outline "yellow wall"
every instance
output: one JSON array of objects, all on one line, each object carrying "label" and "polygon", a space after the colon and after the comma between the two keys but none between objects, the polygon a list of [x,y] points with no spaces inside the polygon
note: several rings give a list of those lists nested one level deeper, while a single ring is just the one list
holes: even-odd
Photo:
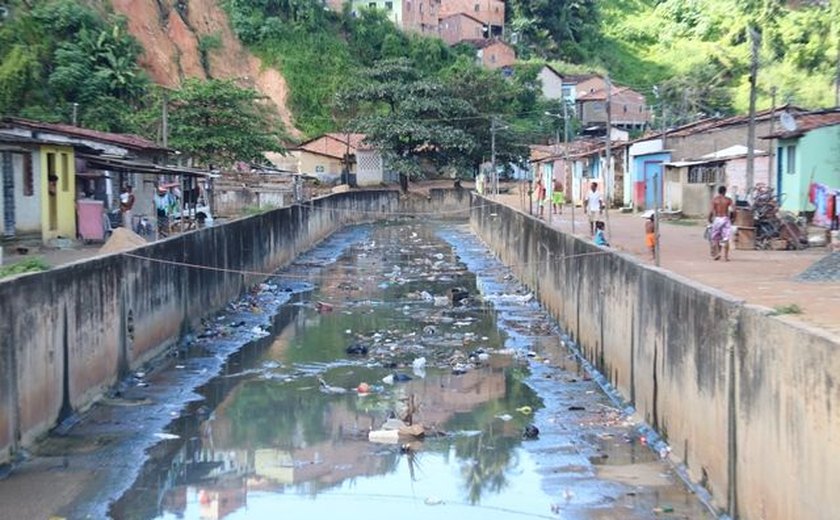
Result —
[{"label": "yellow wall", "polygon": [[[303,174],[315,175],[323,173],[335,175],[341,175],[343,164],[341,160],[305,151],[296,151],[299,161],[299,172]],[[350,169],[351,173],[356,173],[356,164],[351,162]],[[322,167],[323,171],[318,171],[318,166]]]},{"label": "yellow wall", "polygon": [[[76,239],[75,184],[75,159],[73,147],[55,146],[41,146],[40,152],[41,202],[42,230],[42,237],[44,241],[59,237]],[[51,172],[58,178],[54,185],[54,194],[51,194],[51,184],[48,179]]]}]

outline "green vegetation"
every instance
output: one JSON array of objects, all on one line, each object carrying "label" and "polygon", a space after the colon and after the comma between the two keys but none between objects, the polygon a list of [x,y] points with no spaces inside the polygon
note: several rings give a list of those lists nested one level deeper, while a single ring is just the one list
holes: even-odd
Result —
[{"label": "green vegetation", "polygon": [[600,0],[602,40],[596,43],[598,47],[596,64],[609,71],[616,81],[634,87],[655,101],[654,84],[669,113],[669,120],[685,121],[701,113],[709,114],[747,111],[749,93],[750,27],[760,34],[760,67],[757,82],[759,89],[758,108],[770,108],[772,87],[777,87],[777,104],[789,102],[809,107],[832,106],[835,100],[833,86],[840,36],[840,2],[802,2],[795,10],[782,0]]},{"label": "green vegetation", "polygon": [[0,279],[20,274],[45,271],[51,268],[41,257],[34,257],[29,259],[24,260],[11,264],[0,266]]},{"label": "green vegetation", "polygon": [[279,67],[290,87],[290,103],[296,126],[309,136],[348,128],[368,134],[370,141],[385,150],[392,167],[412,177],[422,176],[424,171],[449,171],[472,175],[479,163],[490,159],[491,115],[499,116],[496,149],[499,164],[527,160],[527,149],[523,143],[553,135],[558,120],[543,116],[544,111],[558,108],[538,100],[537,66],[527,65],[516,68],[508,80],[499,73],[482,69],[475,63],[474,50],[467,46],[447,47],[440,39],[402,33],[381,11],[362,8],[354,17],[347,4],[341,14],[325,10],[316,2],[291,3],[268,0],[263,1],[227,0],[225,4],[237,35],[267,63]]},{"label": "green vegetation", "polygon": [[[769,107],[774,87],[778,104],[789,102],[808,107],[832,105],[840,38],[840,2],[787,2],[783,0],[513,0],[506,2],[506,36],[515,44],[521,64],[504,76],[475,65],[475,50],[465,45],[447,47],[440,39],[400,32],[382,11],[363,8],[353,14],[347,4],[342,12],[329,11],[320,0],[221,0],[237,36],[268,65],[279,67],[289,87],[289,104],[296,126],[307,137],[352,127],[372,132],[390,124],[391,150],[404,171],[415,175],[421,158],[434,167],[450,166],[461,172],[474,172],[477,165],[490,159],[491,126],[495,126],[498,163],[521,162],[525,156],[524,142],[548,142],[563,125],[562,119],[543,115],[562,113],[561,107],[539,99],[536,73],[546,60],[563,73],[608,72],[616,82],[644,93],[658,115],[666,112],[669,125],[692,120],[703,114],[744,112],[748,104],[751,34],[760,38],[759,108]],[[6,0],[12,16],[0,24],[0,114],[70,123],[75,108],[80,126],[160,137],[162,92],[153,87],[137,63],[142,49],[126,31],[124,21],[91,3],[68,0]],[[187,82],[182,90],[167,94],[173,114],[170,142],[201,163],[222,164],[255,158],[255,148],[276,149],[283,130],[254,92],[212,82]],[[406,77],[401,92],[422,95],[414,103],[400,98],[394,107],[373,98],[351,100],[350,92],[367,93],[384,86],[370,72],[394,59],[411,63],[413,88]],[[233,125],[218,131],[213,126],[242,124],[247,118],[205,116],[229,102],[259,119],[248,142],[235,142]],[[224,51],[219,33],[200,36],[198,47],[206,71],[212,54]],[[427,143],[438,151],[402,161],[407,149],[415,150],[424,133],[436,138]],[[194,108],[215,97],[203,114],[187,114],[190,104]],[[426,112],[422,103],[436,103]],[[447,131],[446,145],[438,138]]]},{"label": "green vegetation", "polygon": [[[75,108],[78,125],[106,131],[138,133],[154,138],[160,134],[163,93],[152,85],[138,65],[141,47],[126,31],[124,20],[95,10],[72,0],[11,1],[9,20],[0,23],[0,115],[12,115],[55,122],[71,123]],[[283,126],[264,105],[257,92],[239,87],[229,81],[211,80],[204,82],[192,80],[184,83],[182,88],[168,94],[171,115],[169,144],[181,151],[199,165],[229,165],[235,161],[251,161],[267,150],[279,151]],[[210,53],[222,47],[220,35],[205,35],[199,42],[199,49],[206,69]]]},{"label": "green vegetation", "polygon": [[775,306],[773,312],[769,313],[772,315],[784,315],[793,314],[795,315],[802,314],[802,310],[801,307],[794,303],[794,304],[783,305]]},{"label": "green vegetation", "polygon": [[75,103],[78,123],[92,128],[115,131],[125,131],[132,129],[131,116],[140,104],[149,82],[137,63],[141,48],[125,31],[123,20],[115,17],[102,17],[95,11],[70,0],[57,0],[48,2],[11,2],[12,21],[0,25],[0,114],[11,114],[51,121],[70,122]]},{"label": "green vegetation", "polygon": [[170,144],[205,166],[229,166],[238,161],[259,161],[263,151],[282,151],[280,144],[281,134],[274,129],[283,127],[280,122],[272,119],[269,114],[259,103],[260,95],[255,91],[237,87],[232,81],[211,79],[206,81],[187,79],[170,100],[171,110],[170,121],[172,132]]}]

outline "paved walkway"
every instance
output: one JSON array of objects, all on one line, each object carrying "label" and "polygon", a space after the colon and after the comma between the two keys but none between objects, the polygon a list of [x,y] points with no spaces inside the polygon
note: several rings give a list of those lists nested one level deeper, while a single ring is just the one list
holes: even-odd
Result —
[{"label": "paved walkway", "polygon": [[[661,246],[661,267],[720,290],[751,303],[773,308],[795,304],[802,310],[801,314],[787,316],[825,330],[840,337],[840,283],[799,282],[793,278],[829,252],[824,247],[795,251],[732,250],[729,263],[710,259],[708,244],[703,237],[705,222],[698,220],[675,221],[662,221],[660,226]],[[644,242],[644,221],[640,216],[609,211],[608,238],[613,248],[636,256],[644,262],[653,264]],[[552,215],[550,226],[572,233],[571,209],[567,204],[562,215]],[[588,224],[581,208],[575,208],[575,235],[589,237]],[[520,194],[499,195],[499,201],[528,213],[527,199],[524,206]]]}]

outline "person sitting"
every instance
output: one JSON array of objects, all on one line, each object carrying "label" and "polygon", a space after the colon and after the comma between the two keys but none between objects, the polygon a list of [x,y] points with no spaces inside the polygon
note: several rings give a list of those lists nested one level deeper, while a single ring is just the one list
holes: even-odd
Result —
[{"label": "person sitting", "polygon": [[599,220],[595,222],[595,234],[593,240],[596,245],[601,246],[609,246],[609,244],[605,237],[605,226],[604,222]]}]

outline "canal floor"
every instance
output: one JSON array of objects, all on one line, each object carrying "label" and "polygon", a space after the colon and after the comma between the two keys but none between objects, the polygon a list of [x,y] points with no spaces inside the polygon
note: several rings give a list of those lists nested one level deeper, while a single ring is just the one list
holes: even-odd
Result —
[{"label": "canal floor", "polygon": [[[53,513],[68,518],[190,519],[303,517],[352,519],[397,518],[579,518],[584,519],[713,518],[650,445],[644,432],[597,384],[598,376],[586,372],[556,326],[523,285],[461,224],[411,222],[352,227],[340,232],[221,313],[209,319],[166,360],[127,379],[101,403],[39,445],[30,459],[0,485],[0,498],[25,475],[78,477],[83,489]],[[425,428],[425,437],[372,442],[369,432],[381,429],[389,418],[405,419]]]}]

